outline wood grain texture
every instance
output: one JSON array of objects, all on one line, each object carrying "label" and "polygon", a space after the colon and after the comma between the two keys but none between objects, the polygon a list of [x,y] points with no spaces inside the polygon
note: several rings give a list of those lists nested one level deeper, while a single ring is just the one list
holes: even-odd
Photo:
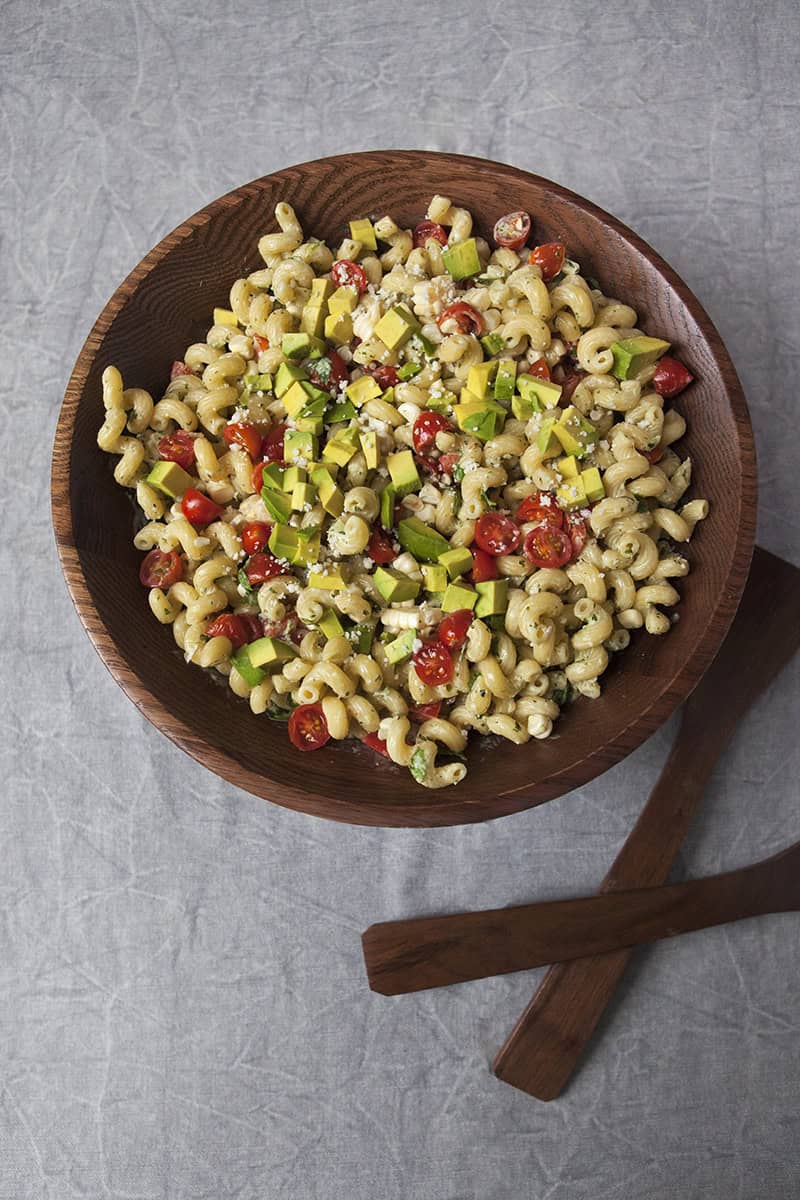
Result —
[{"label": "wood grain texture", "polygon": [[[613,217],[555,184],[514,168],[464,156],[410,151],[375,151],[302,163],[239,188],[192,216],[149,253],[115,292],[89,334],[69,381],[56,433],[52,475],[52,508],[57,545],[69,590],[88,635],[115,679],[148,719],[193,757],[231,782],[274,802],[337,820],[392,826],[457,824],[502,816],[556,797],[602,772],[636,747],[685,699],[713,658],[733,617],[746,576],[754,539],[756,480],[751,426],[737,375],[714,326],[688,288],[650,247]],[[514,207],[532,212],[539,241],[562,240],[608,292],[636,306],[644,328],[670,339],[699,380],[678,403],[690,423],[685,445],[694,463],[694,494],[708,497],[712,511],[692,546],[693,572],[682,584],[681,620],[667,638],[639,638],[608,674],[602,700],[578,703],[560,719],[559,737],[513,749],[476,739],[469,748],[469,775],[458,787],[434,794],[419,788],[408,775],[354,744],[302,755],[289,745],[283,728],[256,716],[209,675],[187,667],[168,630],[154,622],[137,579],[138,553],[131,544],[132,522],[128,497],[112,480],[113,461],[95,446],[102,417],[100,374],[109,362],[118,365],[125,381],[161,394],[173,359],[206,330],[213,305],[225,302],[232,280],[258,266],[257,239],[276,226],[271,212],[279,198],[294,204],[307,231],[338,241],[350,216],[391,214],[405,227],[420,219],[433,192],[446,193],[472,210],[479,231],[488,234],[498,214]]]}]

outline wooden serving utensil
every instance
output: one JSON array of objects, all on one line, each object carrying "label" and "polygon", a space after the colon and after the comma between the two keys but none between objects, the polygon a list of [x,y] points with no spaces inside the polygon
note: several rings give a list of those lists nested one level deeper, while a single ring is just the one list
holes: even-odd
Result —
[{"label": "wooden serving utensil", "polygon": [[[800,645],[800,570],[757,547],[743,600],[722,649],[684,708],[682,721],[672,752],[643,812],[601,887],[604,893],[662,884],[683,841],[713,767],[742,716]],[[542,1099],[554,1099],[566,1084],[625,970],[630,952],[629,948],[553,966],[494,1063],[496,1076]],[[407,927],[403,950],[408,964],[420,923],[412,921],[373,926],[364,933],[364,950],[371,987],[386,991],[387,928]],[[393,991],[408,990],[395,975]],[[435,920],[469,920],[472,914]],[[429,958],[432,951],[424,945],[419,954]]]}]

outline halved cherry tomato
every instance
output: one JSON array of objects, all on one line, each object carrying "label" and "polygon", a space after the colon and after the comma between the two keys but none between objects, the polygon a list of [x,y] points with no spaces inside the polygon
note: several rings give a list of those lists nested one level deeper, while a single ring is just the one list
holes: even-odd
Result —
[{"label": "halved cherry tomato", "polygon": [[565,513],[566,531],[572,543],[572,557],[577,558],[582,552],[590,536],[590,528],[587,520],[588,510],[574,512]]},{"label": "halved cherry tomato", "polygon": [[529,258],[530,263],[540,267],[543,280],[550,281],[561,271],[565,260],[566,248],[563,243],[547,243],[535,247],[531,252]]},{"label": "halved cherry tomato", "polygon": [[484,331],[485,325],[484,319],[480,312],[464,301],[457,301],[446,308],[437,319],[437,324],[441,331],[447,321],[454,321],[460,333],[472,333],[478,335]]},{"label": "halved cherry tomato", "polygon": [[252,642],[264,636],[270,636],[265,627],[261,617],[254,614],[247,614],[241,613],[237,615],[240,621],[244,626],[246,633],[245,643]]},{"label": "halved cherry tomato", "polygon": [[473,558],[472,577],[473,583],[485,582],[498,578],[499,574],[496,558],[473,545],[471,551]]},{"label": "halved cherry tomato", "polygon": [[653,385],[657,393],[665,397],[672,397],[680,393],[695,379],[686,366],[677,359],[666,356],[661,358],[656,367],[653,377]]},{"label": "halved cherry tomato", "polygon": [[420,723],[430,719],[434,719],[438,717],[441,709],[441,700],[408,708],[408,715],[409,719]]},{"label": "halved cherry tomato", "polygon": [[376,564],[383,565],[391,562],[398,556],[388,535],[382,529],[375,527],[371,533],[366,552]]},{"label": "halved cherry tomato", "polygon": [[268,522],[255,521],[247,524],[241,530],[241,537],[242,545],[247,555],[253,555],[266,548],[273,526]]},{"label": "halved cherry tomato", "polygon": [[447,245],[447,234],[443,226],[435,222],[428,220],[424,220],[417,225],[413,232],[413,244],[415,248],[424,247],[427,240],[434,239],[443,246]]},{"label": "halved cherry tomato", "polygon": [[361,739],[364,744],[374,751],[387,758],[390,757],[388,753],[387,744],[385,740],[381,739],[377,733],[368,733]]},{"label": "halved cherry tomato", "polygon": [[425,644],[413,654],[413,661],[417,674],[422,682],[432,687],[439,686],[448,682],[453,678],[454,670],[451,655],[446,646],[441,641],[432,641]]},{"label": "halved cherry tomato", "polygon": [[193,375],[195,371],[184,362],[180,360],[174,360],[171,366],[170,373],[170,379],[172,380],[178,377],[186,375]]},{"label": "halved cherry tomato", "polygon": [[440,432],[450,431],[452,427],[447,418],[442,413],[427,410],[422,412],[416,417],[413,427],[413,440],[414,448],[418,454],[424,454],[435,447],[435,436]]},{"label": "halved cherry tomato", "polygon": [[291,742],[299,751],[313,751],[325,745],[330,738],[330,734],[324,712],[320,704],[301,705],[294,709],[289,718],[288,725],[288,732]]},{"label": "halved cherry tomato", "polygon": [[550,524],[537,525],[526,537],[524,544],[524,552],[529,561],[538,568],[559,568],[569,562],[573,555],[573,546],[569,536],[560,527]]},{"label": "halved cherry tomato", "polygon": [[194,488],[188,488],[183,495],[181,503],[181,508],[184,516],[196,527],[202,527],[218,519],[223,513],[223,508],[207,496]]},{"label": "halved cherry tomato", "polygon": [[164,552],[156,548],[148,553],[140,565],[139,578],[143,586],[150,588],[167,588],[183,578],[183,563],[179,553],[174,550]]},{"label": "halved cherry tomato", "polygon": [[551,379],[550,369],[546,360],[542,356],[526,367],[526,373],[548,381]]},{"label": "halved cherry tomato", "polygon": [[642,451],[643,454],[651,464],[657,464],[663,457],[666,449],[662,446],[658,445],[652,449]]},{"label": "halved cherry tomato", "polygon": [[220,636],[227,637],[232,645],[233,649],[236,649],[260,636],[260,631],[252,636],[250,623],[241,614],[223,613],[214,619],[205,631],[208,638]]},{"label": "halved cherry tomato", "polygon": [[267,338],[255,333],[252,337],[254,348],[257,355],[268,349],[270,344]]},{"label": "halved cherry tomato", "polygon": [[324,357],[309,362],[306,368],[310,381],[318,388],[334,393],[338,390],[339,384],[348,378],[347,364],[337,351],[329,351]]},{"label": "halved cherry tomato", "polygon": [[520,530],[511,518],[498,513],[485,513],[478,518],[475,528],[475,541],[480,549],[493,556],[499,556],[509,554],[518,548],[522,539]]},{"label": "halved cherry tomato", "polygon": [[441,455],[438,460],[430,460],[437,462],[439,470],[442,475],[451,476],[455,467],[459,461],[461,456],[458,452],[449,452]]},{"label": "halved cherry tomato", "polygon": [[366,291],[368,284],[368,278],[362,267],[350,260],[342,259],[334,263],[331,270],[331,277],[336,286],[352,286],[360,296]]},{"label": "halved cherry tomato", "polygon": [[366,372],[373,377],[383,391],[395,386],[399,383],[399,376],[396,367],[390,364],[381,364],[377,362],[372,362],[366,368]]},{"label": "halved cherry tomato", "polygon": [[160,439],[157,447],[161,460],[175,462],[186,471],[191,471],[195,461],[194,435],[180,429]]},{"label": "halved cherry tomato", "polygon": [[439,640],[447,647],[451,649],[459,648],[465,643],[468,631],[473,621],[473,612],[467,608],[462,610],[456,610],[445,615],[439,625],[437,633]]},{"label": "halved cherry tomato", "polygon": [[559,399],[561,405],[569,401],[581,380],[587,373],[581,369],[567,370],[562,383],[562,390]]},{"label": "halved cherry tomato", "polygon": [[558,505],[554,494],[546,491],[540,491],[522,500],[517,509],[513,519],[520,525],[530,523],[551,523],[559,526],[563,525],[563,512]]},{"label": "halved cherry tomato", "polygon": [[531,219],[528,213],[520,210],[508,214],[500,218],[494,225],[493,238],[497,245],[514,250],[521,248],[528,239],[531,229]]},{"label": "halved cherry tomato", "polygon": [[243,447],[247,452],[252,460],[258,459],[263,439],[260,431],[252,422],[231,422],[224,427],[222,437],[228,446],[237,445]]},{"label": "halved cherry tomato", "polygon": [[289,568],[268,552],[260,551],[251,556],[245,566],[244,570],[249,583],[255,585],[263,583],[275,577],[289,573]]}]

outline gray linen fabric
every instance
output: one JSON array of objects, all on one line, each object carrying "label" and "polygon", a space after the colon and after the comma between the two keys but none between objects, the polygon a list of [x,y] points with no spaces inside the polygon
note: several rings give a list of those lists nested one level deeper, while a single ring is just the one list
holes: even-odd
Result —
[{"label": "gray linen fabric", "polygon": [[[800,1185],[798,921],[787,915],[698,934],[641,954],[571,1090],[548,1107],[495,1081],[487,1066],[542,975],[536,972],[393,1001],[370,995],[362,977],[358,932],[376,918],[570,895],[595,888],[630,827],[671,742],[669,727],[600,780],[539,810],[478,827],[406,832],[341,827],[271,806],[208,775],[141,718],[92,652],[67,599],[54,556],[46,484],[51,438],[65,381],[90,324],[113,288],[152,245],[191,211],[245,180],[317,155],[374,147],[427,147],[496,157],[560,181],[622,217],[661,251],[701,298],[726,340],[750,398],[761,463],[760,542],[798,563],[798,187],[797,6],[786,0],[760,6],[722,0],[544,5],[469,2],[220,5],[182,0],[6,0],[0,42],[0,334],[5,600],[0,888],[0,1199],[229,1200],[760,1200],[797,1196]],[[800,837],[797,727],[800,661],[746,721],[715,775],[679,867],[685,874],[741,865]]]}]

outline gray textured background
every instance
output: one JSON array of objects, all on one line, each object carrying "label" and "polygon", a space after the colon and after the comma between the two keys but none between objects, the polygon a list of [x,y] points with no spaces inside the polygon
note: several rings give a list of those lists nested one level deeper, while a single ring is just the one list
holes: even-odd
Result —
[{"label": "gray textured background", "polygon": [[[0,884],[0,1197],[250,1200],[761,1200],[797,1196],[800,1185],[798,922],[788,915],[699,934],[642,954],[569,1094],[547,1107],[495,1081],[487,1066],[539,979],[538,972],[392,1001],[368,993],[362,975],[357,934],[372,919],[565,895],[594,888],[623,840],[668,749],[668,728],[599,781],[539,810],[480,827],[406,832],[339,827],[268,805],[206,774],[141,718],[95,657],[67,600],[53,553],[46,482],[51,438],[65,381],[91,322],[117,283],[153,244],[190,212],[239,183],[296,161],[352,148],[427,147],[497,157],[562,182],[617,214],[657,247],[696,291],[725,337],[750,399],[761,461],[760,542],[800,563],[797,517],[798,205],[797,10],[793,4],[579,2],[555,7],[507,3],[269,3],[244,7],[171,0],[109,3],[12,1],[2,5],[0,168],[0,404],[3,452],[5,619]],[[696,874],[745,863],[799,837],[797,729],[800,662],[747,720],[715,777],[679,869]]]}]

